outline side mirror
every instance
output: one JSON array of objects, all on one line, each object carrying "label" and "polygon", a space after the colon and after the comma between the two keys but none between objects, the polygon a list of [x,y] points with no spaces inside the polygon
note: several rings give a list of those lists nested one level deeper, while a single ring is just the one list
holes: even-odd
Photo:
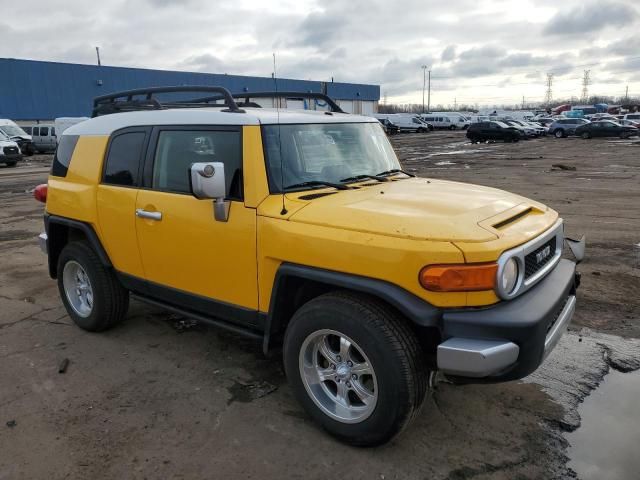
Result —
[{"label": "side mirror", "polygon": [[220,162],[211,162],[207,163],[195,163],[191,165],[190,171],[191,189],[194,196],[199,199],[214,199],[214,216],[216,220],[225,222],[228,220],[230,203],[225,200],[226,192],[226,188],[224,168],[224,164]]}]

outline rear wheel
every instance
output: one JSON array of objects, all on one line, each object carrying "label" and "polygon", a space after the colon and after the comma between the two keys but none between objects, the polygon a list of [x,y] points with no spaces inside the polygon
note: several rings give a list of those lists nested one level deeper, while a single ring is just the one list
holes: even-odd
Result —
[{"label": "rear wheel", "polygon": [[61,298],[70,317],[81,328],[88,331],[96,332],[105,330],[122,321],[128,309],[129,299],[128,291],[122,287],[111,270],[104,266],[93,250],[84,242],[72,242],[65,246],[59,256],[57,269],[58,275],[58,286]]},{"label": "rear wheel", "polygon": [[591,138],[591,134],[588,132],[584,132],[581,134],[581,138],[585,139],[589,139]]},{"label": "rear wheel", "polygon": [[455,125],[451,125],[450,127],[449,125],[449,130],[454,130],[456,129]]},{"label": "rear wheel", "polygon": [[386,442],[401,432],[420,409],[426,393],[428,375],[422,350],[414,334],[399,314],[375,298],[348,292],[333,292],[316,298],[301,307],[294,315],[287,329],[284,342],[284,363],[287,376],[296,397],[311,417],[332,435],[349,444],[364,446],[378,445]]},{"label": "rear wheel", "polygon": [[563,130],[561,129],[557,129],[556,131],[555,129],[554,136],[557,138],[563,138],[565,135]]},{"label": "rear wheel", "polygon": [[6,166],[9,167],[15,167],[17,163],[16,161],[11,161],[9,162],[5,162]]},{"label": "rear wheel", "polygon": [[619,139],[628,139],[630,136],[631,135],[625,132],[621,132],[623,133],[620,133],[619,137],[621,138]]}]

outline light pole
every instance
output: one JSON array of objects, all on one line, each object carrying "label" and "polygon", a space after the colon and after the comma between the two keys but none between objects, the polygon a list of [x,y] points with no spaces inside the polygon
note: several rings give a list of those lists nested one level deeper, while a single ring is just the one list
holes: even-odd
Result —
[{"label": "light pole", "polygon": [[426,77],[426,71],[428,67],[426,65],[422,65],[423,73],[423,80],[422,99],[422,114],[426,113],[425,110],[425,97]]},{"label": "light pole", "polygon": [[428,73],[428,90],[427,105],[427,109],[430,113],[430,102],[431,84],[431,70],[429,70]]}]

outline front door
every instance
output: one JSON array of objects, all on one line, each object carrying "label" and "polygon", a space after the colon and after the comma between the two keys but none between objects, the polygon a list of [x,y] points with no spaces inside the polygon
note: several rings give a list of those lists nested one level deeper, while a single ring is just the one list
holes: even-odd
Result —
[{"label": "front door", "polygon": [[[242,127],[191,127],[155,127],[153,131],[144,169],[145,187],[138,192],[136,203],[136,232],[144,271],[152,295],[166,294],[167,302],[172,298],[191,299],[194,306],[206,305],[212,299],[210,314],[216,316],[216,305],[254,310],[258,309],[256,250],[256,210],[245,206],[243,201],[242,150]],[[212,200],[198,200],[191,193],[189,177],[190,165],[197,162],[224,162],[228,200],[231,204],[228,222],[215,221]]]}]

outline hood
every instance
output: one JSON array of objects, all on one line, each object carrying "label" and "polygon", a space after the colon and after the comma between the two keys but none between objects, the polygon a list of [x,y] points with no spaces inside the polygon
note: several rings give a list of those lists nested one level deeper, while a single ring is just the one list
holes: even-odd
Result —
[{"label": "hood", "polygon": [[[509,224],[511,217],[520,219],[530,214],[541,216],[548,210],[545,206],[520,196],[496,189],[463,183],[417,178],[410,178],[391,182],[368,184],[356,190],[342,191],[313,199],[290,217],[290,221],[382,235],[424,240],[459,242],[484,242],[498,239],[510,229],[502,230],[503,226]],[[301,201],[309,192],[286,195],[291,200]],[[545,220],[540,228],[545,229],[552,220]],[[489,219],[498,218],[496,227]]]}]

